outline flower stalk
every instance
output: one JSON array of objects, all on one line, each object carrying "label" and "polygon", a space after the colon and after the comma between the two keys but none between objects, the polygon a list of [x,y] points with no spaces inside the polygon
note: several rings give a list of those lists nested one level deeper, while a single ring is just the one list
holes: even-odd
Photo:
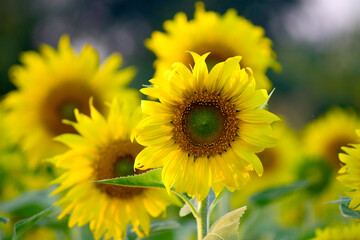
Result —
[{"label": "flower stalk", "polygon": [[209,212],[208,198],[207,196],[204,200],[200,201],[199,202],[198,215],[196,219],[197,221],[198,240],[202,240],[207,234],[209,229],[208,212]]}]

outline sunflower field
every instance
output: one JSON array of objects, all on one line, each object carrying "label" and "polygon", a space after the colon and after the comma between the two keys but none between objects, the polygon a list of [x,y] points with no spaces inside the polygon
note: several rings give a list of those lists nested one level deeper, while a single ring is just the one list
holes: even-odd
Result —
[{"label": "sunflower field", "polygon": [[360,14],[360,1],[312,0],[201,1],[53,0],[0,0],[0,240],[265,240],[360,240]]}]

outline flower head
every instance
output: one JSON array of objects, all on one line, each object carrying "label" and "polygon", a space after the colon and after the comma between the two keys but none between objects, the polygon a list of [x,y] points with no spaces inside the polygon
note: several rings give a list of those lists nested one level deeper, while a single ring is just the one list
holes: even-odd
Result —
[{"label": "flower head", "polygon": [[42,46],[39,53],[31,51],[23,53],[20,59],[23,65],[11,67],[10,74],[11,79],[17,88],[17,90],[10,92],[4,100],[4,105],[9,111],[5,119],[9,129],[9,133],[14,141],[20,144],[29,157],[29,165],[33,167],[37,166],[40,159],[45,158],[64,150],[64,146],[53,141],[54,136],[64,133],[76,132],[72,126],[63,124],[62,119],[74,120],[74,108],[85,114],[89,114],[88,98],[93,97],[94,104],[100,112],[105,112],[104,101],[110,101],[116,94],[131,95],[138,94],[133,90],[124,90],[126,86],[134,75],[134,68],[129,68],[119,71],[119,66],[122,60],[120,54],[113,54],[100,66],[98,53],[89,45],[85,45],[80,53],[76,53],[71,46],[69,36],[62,36],[59,42],[58,51],[47,45]]},{"label": "flower head", "polygon": [[359,230],[360,226],[360,224],[354,222],[348,226],[326,227],[328,228],[322,229],[318,229],[316,230],[315,234],[316,236],[311,240],[360,240]]},{"label": "flower head", "polygon": [[165,33],[157,31],[153,33],[151,39],[146,40],[146,46],[155,53],[157,60],[155,61],[156,73],[156,78],[162,78],[165,71],[170,68],[173,62],[181,62],[186,66],[193,65],[193,59],[184,51],[188,50],[202,54],[208,52],[212,53],[207,60],[209,64],[213,66],[217,63],[224,61],[228,58],[236,56],[242,56],[242,67],[252,67],[256,77],[256,87],[270,89],[272,85],[266,76],[266,72],[269,67],[279,70],[280,66],[276,61],[274,52],[271,48],[272,43],[270,39],[264,37],[264,29],[258,26],[254,26],[251,22],[238,15],[234,9],[230,9],[222,16],[215,12],[205,11],[203,2],[197,2],[194,19],[188,21],[187,16],[183,13],[178,13],[173,20],[168,20],[164,24]]},{"label": "flower head", "polygon": [[95,239],[100,239],[104,234],[104,239],[125,239],[127,225],[130,221],[139,237],[149,234],[150,224],[150,216],[159,216],[171,202],[165,190],[159,189],[125,187],[98,183],[93,183],[93,181],[142,173],[143,171],[133,171],[134,158],[144,148],[135,141],[131,142],[130,138],[133,127],[141,117],[141,112],[135,103],[139,103],[139,99],[130,99],[126,102],[115,99],[111,105],[107,120],[90,104],[91,118],[76,111],[75,115],[77,122],[72,124],[79,134],[62,134],[57,139],[71,148],[70,150],[61,155],[55,156],[52,161],[60,168],[66,171],[52,183],[61,184],[52,194],[64,193],[61,198],[56,204],[64,208],[59,218],[61,218],[70,212],[69,226],[73,227],[76,223],[81,226],[90,222],[90,228],[94,234]]},{"label": "flower head", "polygon": [[139,123],[136,129],[136,138],[139,143],[147,147],[136,157],[135,167],[142,170],[152,168],[163,167],[162,176],[165,185],[169,190],[173,185],[179,192],[186,192],[192,197],[197,196],[199,201],[206,197],[211,186],[216,194],[220,193],[225,185],[230,190],[238,189],[249,180],[249,172],[254,169],[261,176],[263,172],[263,165],[255,153],[263,151],[265,147],[271,147],[277,142],[271,135],[271,122],[278,120],[278,116],[259,108],[269,99],[266,90],[255,90],[255,81],[251,69],[240,68],[239,63],[242,57],[234,57],[215,65],[209,73],[204,59],[210,54],[199,55],[191,52],[195,63],[191,72],[183,63],[174,63],[172,71],[166,71],[166,81],[154,79],[150,80],[155,86],[140,90],[145,94],[159,99],[160,102],[150,101],[142,101],[142,111],[149,115]]},{"label": "flower head", "polygon": [[[360,210],[360,180],[359,182],[360,176],[360,144],[351,144],[350,147],[343,147],[342,150],[346,153],[340,153],[339,155],[340,161],[345,164],[339,171],[340,175],[337,179],[348,187],[350,191],[346,192],[348,196],[352,197],[352,201],[350,202],[349,207],[356,210]],[[360,130],[356,130],[356,134],[360,137]]]},{"label": "flower head", "polygon": [[307,125],[303,133],[304,150],[307,154],[321,158],[328,162],[334,168],[334,173],[337,172],[340,167],[340,163],[338,157],[339,152],[341,152],[341,147],[350,143],[355,143],[359,142],[354,131],[360,127],[360,121],[352,110],[345,110],[337,107],[331,109],[323,116],[315,120]]}]

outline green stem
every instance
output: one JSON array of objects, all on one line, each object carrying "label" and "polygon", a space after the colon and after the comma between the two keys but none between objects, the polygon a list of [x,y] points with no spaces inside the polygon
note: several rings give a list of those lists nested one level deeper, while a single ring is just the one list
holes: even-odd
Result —
[{"label": "green stem", "polygon": [[207,234],[209,229],[208,214],[209,207],[208,204],[208,197],[205,198],[205,199],[199,202],[199,204],[198,217],[196,218],[197,222],[198,238],[198,240],[202,240]]},{"label": "green stem", "polygon": [[199,217],[199,215],[197,211],[194,207],[190,202],[186,196],[181,193],[179,193],[175,191],[173,191],[176,195],[180,197],[190,208],[192,212],[192,213],[197,220]]}]

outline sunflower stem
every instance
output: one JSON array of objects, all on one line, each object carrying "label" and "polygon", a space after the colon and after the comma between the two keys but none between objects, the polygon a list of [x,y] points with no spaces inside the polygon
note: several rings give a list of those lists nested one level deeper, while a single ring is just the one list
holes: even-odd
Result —
[{"label": "sunflower stem", "polygon": [[197,222],[198,238],[198,240],[201,240],[207,235],[209,228],[208,214],[209,208],[208,201],[208,197],[205,198],[205,199],[199,202],[198,215],[197,219],[196,217]]}]

